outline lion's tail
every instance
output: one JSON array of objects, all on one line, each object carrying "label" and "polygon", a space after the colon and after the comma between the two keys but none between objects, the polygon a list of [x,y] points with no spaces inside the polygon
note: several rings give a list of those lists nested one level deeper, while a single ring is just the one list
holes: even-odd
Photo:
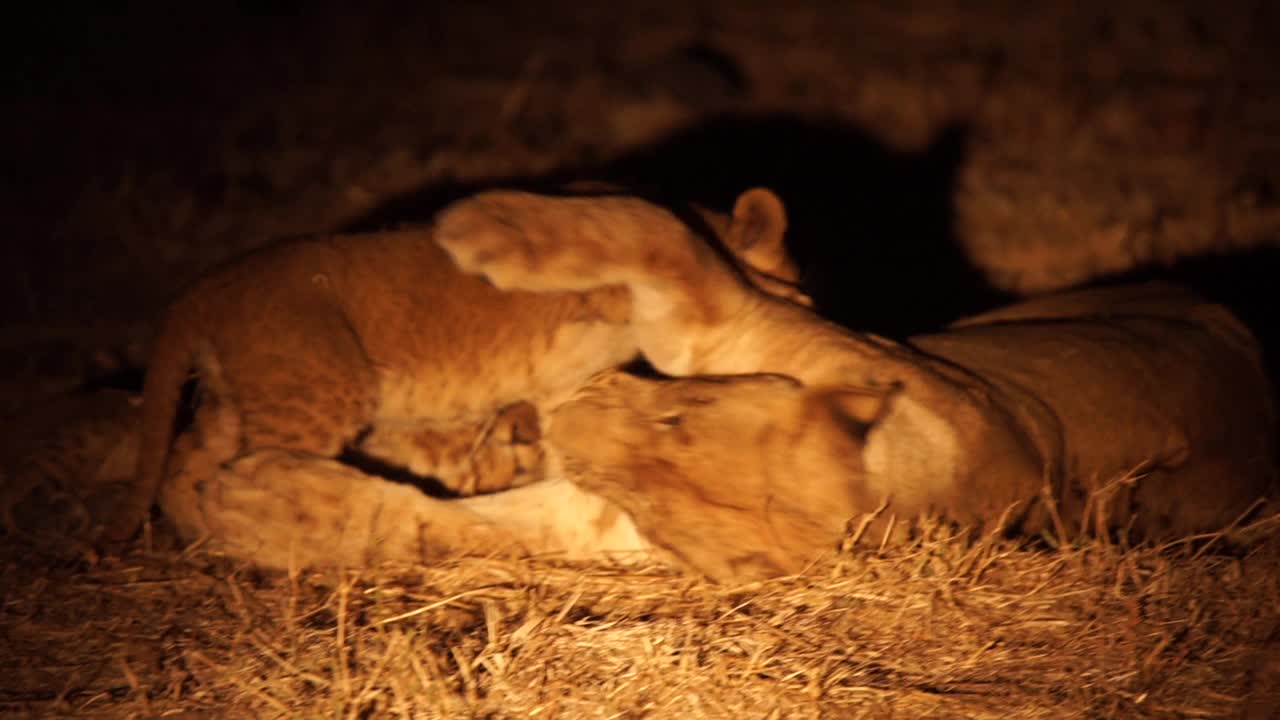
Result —
[{"label": "lion's tail", "polygon": [[198,327],[182,310],[184,305],[180,302],[171,308],[153,348],[144,380],[140,444],[133,489],[119,516],[109,522],[105,540],[121,542],[133,536],[146,519],[157,497],[165,473],[173,438],[177,412],[184,386],[195,359],[195,343],[191,328]]}]

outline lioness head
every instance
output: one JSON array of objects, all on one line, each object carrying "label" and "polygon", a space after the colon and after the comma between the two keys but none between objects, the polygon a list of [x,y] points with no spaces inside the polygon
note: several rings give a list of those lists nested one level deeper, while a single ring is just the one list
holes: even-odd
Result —
[{"label": "lioness head", "polygon": [[839,541],[848,520],[867,502],[859,496],[856,480],[862,473],[862,453],[866,432],[886,406],[886,397],[858,390],[805,388],[791,378],[772,374],[656,380],[619,373],[604,374],[554,413],[548,440],[559,454],[565,473],[581,486],[612,501],[626,510],[646,537],[698,571],[720,580],[765,577],[795,572]]}]

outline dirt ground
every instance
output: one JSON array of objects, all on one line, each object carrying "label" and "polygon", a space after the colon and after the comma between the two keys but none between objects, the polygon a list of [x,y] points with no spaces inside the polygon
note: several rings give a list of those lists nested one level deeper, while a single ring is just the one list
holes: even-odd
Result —
[{"label": "dirt ground", "polygon": [[[1183,280],[1236,308],[1277,356],[1273,277],[1280,264],[1280,13],[1270,2],[881,2],[503,2],[279,3],[129,4],[126,9],[39,10],[5,24],[6,107],[0,116],[5,237],[0,253],[9,281],[0,285],[0,400],[12,424],[47,393],[142,362],[158,311],[201,270],[276,237],[422,221],[445,201],[479,187],[593,176],[622,181],[660,197],[720,204],[758,183],[777,189],[791,210],[794,249],[823,311],[849,325],[894,335],[927,328],[1002,299],[1105,278],[1156,274]],[[933,540],[901,553],[850,552],[804,576],[750,588],[725,588],[660,573],[483,561],[359,574],[265,575],[198,551],[178,552],[161,526],[151,544],[96,563],[47,559],[20,543],[1,543],[0,712],[17,717],[511,717],[1273,717],[1280,706],[1280,554],[1267,544],[1244,557],[1182,549],[1160,552],[1091,545],[1044,551]]]}]

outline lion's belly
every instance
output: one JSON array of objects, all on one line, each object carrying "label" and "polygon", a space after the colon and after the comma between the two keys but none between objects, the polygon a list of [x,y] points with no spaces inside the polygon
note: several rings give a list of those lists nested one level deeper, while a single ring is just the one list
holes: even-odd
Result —
[{"label": "lion's belly", "polygon": [[477,345],[438,349],[413,367],[379,367],[379,390],[378,423],[409,423],[427,420],[448,423],[482,420],[500,408],[518,401],[529,401],[541,407],[559,402],[599,371],[625,363],[636,355],[635,343],[627,326],[597,322],[568,322],[551,329],[524,333],[493,331],[501,337],[490,336]]}]

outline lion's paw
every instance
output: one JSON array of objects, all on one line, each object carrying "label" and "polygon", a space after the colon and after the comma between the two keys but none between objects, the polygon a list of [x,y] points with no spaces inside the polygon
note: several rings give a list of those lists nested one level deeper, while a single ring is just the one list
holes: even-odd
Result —
[{"label": "lion's paw", "polygon": [[471,470],[469,484],[462,494],[467,495],[500,491],[522,486],[543,478],[545,460],[540,421],[536,407],[529,402],[518,402],[500,411],[483,443],[477,448],[470,459]]}]

